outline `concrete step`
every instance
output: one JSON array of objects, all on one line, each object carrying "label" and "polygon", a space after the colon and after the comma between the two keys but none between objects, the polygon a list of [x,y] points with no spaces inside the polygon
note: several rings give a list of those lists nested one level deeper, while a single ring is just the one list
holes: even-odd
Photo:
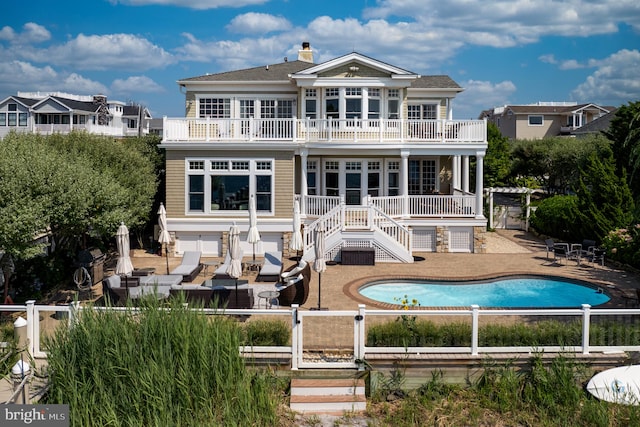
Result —
[{"label": "concrete step", "polygon": [[290,408],[294,411],[306,414],[330,414],[341,415],[345,412],[360,412],[366,410],[365,384],[363,379],[340,379],[294,378],[291,382],[291,389]]}]

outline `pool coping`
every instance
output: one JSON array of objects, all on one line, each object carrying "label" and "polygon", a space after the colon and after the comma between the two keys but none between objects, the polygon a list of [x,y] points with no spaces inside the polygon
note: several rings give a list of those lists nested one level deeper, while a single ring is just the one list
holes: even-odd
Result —
[{"label": "pool coping", "polygon": [[[377,282],[395,280],[408,280],[454,282],[464,282],[501,279],[526,276],[530,277],[560,279],[577,283],[596,289],[600,289],[611,298],[605,303],[595,306],[591,308],[627,308],[628,298],[624,291],[612,284],[600,281],[589,281],[561,275],[539,274],[528,272],[510,272],[503,273],[461,277],[446,277],[406,275],[380,276],[380,275],[364,277],[350,282],[343,286],[343,291],[345,295],[359,303],[371,307],[387,310],[402,310],[404,305],[376,301],[361,295],[358,289],[367,284]],[[443,311],[456,310],[469,310],[470,307],[450,306],[418,306],[409,308],[413,310],[439,310]],[[575,309],[576,307],[533,308],[529,307],[481,307],[481,309],[487,310],[564,309],[568,308]]]}]

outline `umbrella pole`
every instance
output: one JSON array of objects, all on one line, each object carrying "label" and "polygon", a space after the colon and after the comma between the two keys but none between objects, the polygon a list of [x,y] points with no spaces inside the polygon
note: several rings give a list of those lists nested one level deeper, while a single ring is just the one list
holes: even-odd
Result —
[{"label": "umbrella pole", "polygon": [[165,254],[166,261],[167,275],[169,274],[169,266],[168,253],[167,249],[166,244],[163,244],[163,246]]},{"label": "umbrella pole", "polygon": [[326,310],[329,308],[325,308],[321,307],[321,273],[318,273],[318,303],[317,307],[311,307],[310,310],[315,311]]},{"label": "umbrella pole", "polygon": [[235,282],[235,303],[237,309],[238,307],[238,280],[236,277]]},{"label": "umbrella pole", "polygon": [[255,263],[255,243],[253,243],[253,260]]}]

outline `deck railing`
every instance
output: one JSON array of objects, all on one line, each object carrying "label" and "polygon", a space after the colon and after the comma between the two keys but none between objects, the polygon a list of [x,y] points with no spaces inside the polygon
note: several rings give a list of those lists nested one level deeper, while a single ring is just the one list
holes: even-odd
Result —
[{"label": "deck railing", "polygon": [[[289,318],[291,327],[291,346],[266,346],[242,347],[238,350],[244,354],[258,353],[291,354],[292,369],[307,366],[301,363],[306,344],[318,351],[318,344],[313,342],[313,334],[304,337],[304,318],[309,316],[325,318],[348,317],[354,326],[353,341],[346,350],[353,350],[353,362],[366,360],[368,356],[376,354],[429,354],[433,355],[444,354],[488,355],[498,353],[529,354],[533,352],[558,352],[584,354],[640,351],[640,346],[634,331],[630,330],[628,336],[617,337],[622,342],[615,344],[593,346],[590,341],[591,326],[595,318],[606,319],[603,325],[613,325],[623,317],[626,322],[637,323],[640,319],[640,309],[598,309],[585,304],[581,308],[567,309],[482,309],[475,305],[468,308],[452,309],[434,309],[386,310],[368,309],[363,305],[359,305],[357,310],[329,311],[302,311],[295,304],[292,308],[235,310],[196,309],[201,313],[208,315],[234,315],[270,317],[276,316]],[[436,316],[440,319],[452,319],[457,323],[461,319],[468,325],[471,338],[470,345],[441,347],[382,347],[366,345],[367,326],[370,318],[378,317],[371,324],[380,324],[381,318],[396,319],[401,315],[425,319]],[[525,317],[528,325],[537,319],[544,320],[550,318],[577,318],[582,324],[580,342],[519,346],[481,346],[479,335],[481,319],[491,319],[492,323],[502,324],[501,318],[512,323],[517,316]],[[64,306],[35,305],[35,301],[29,301],[24,305],[14,305],[0,306],[1,312],[24,312],[27,323],[28,350],[33,357],[45,358],[47,354],[41,347],[41,333],[52,333],[59,323],[49,324],[41,319],[60,315],[69,327],[74,323],[81,310],[110,310],[130,312],[138,309],[127,307],[98,307],[84,308],[77,303]],[[47,325],[48,329],[41,328],[40,324]]]},{"label": "deck railing", "polygon": [[320,142],[378,143],[401,142],[452,143],[486,143],[486,120],[402,120],[380,119],[371,120],[353,119],[346,120],[332,119],[305,119],[289,118],[285,119],[179,118],[163,118],[163,142],[239,142],[243,141],[260,142],[268,142],[281,141],[289,143]]},{"label": "deck railing", "polygon": [[[368,202],[392,218],[409,217],[463,217],[472,218],[476,216],[476,200],[475,195],[457,195],[419,195],[372,197],[368,198]],[[313,218],[323,216],[341,203],[341,196],[296,196],[301,202],[302,211],[309,217]]]}]

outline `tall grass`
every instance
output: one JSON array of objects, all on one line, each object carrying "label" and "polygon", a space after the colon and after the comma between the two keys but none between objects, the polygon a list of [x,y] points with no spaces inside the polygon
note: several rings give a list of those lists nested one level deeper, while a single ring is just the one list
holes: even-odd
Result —
[{"label": "tall grass", "polygon": [[[444,383],[442,375],[436,374],[424,385],[407,393],[402,399],[388,400],[388,390],[373,395],[373,401],[368,407],[368,415],[380,422],[374,425],[400,427],[405,426],[430,425],[465,426],[469,425],[498,426],[577,426],[591,427],[634,426],[640,425],[640,407],[619,405],[596,400],[582,388],[589,374],[585,366],[576,362],[573,358],[561,355],[545,366],[540,355],[535,355],[530,360],[526,369],[517,370],[511,366],[487,361],[482,374],[479,379],[465,388]],[[393,371],[387,381],[380,381],[383,387],[391,383],[396,384],[403,383],[397,376],[399,371]]]},{"label": "tall grass", "polygon": [[205,426],[238,425],[270,426],[277,423],[277,409],[284,385],[274,376],[267,372],[246,369],[238,350],[241,333],[237,322],[224,316],[207,316],[185,308],[177,298],[167,310],[160,308],[158,301],[146,300],[137,314],[130,310],[124,312],[83,310],[76,324],[71,328],[60,328],[48,344],[49,354],[50,389],[47,399],[47,403],[66,403],[70,405],[70,419],[74,426]]}]

